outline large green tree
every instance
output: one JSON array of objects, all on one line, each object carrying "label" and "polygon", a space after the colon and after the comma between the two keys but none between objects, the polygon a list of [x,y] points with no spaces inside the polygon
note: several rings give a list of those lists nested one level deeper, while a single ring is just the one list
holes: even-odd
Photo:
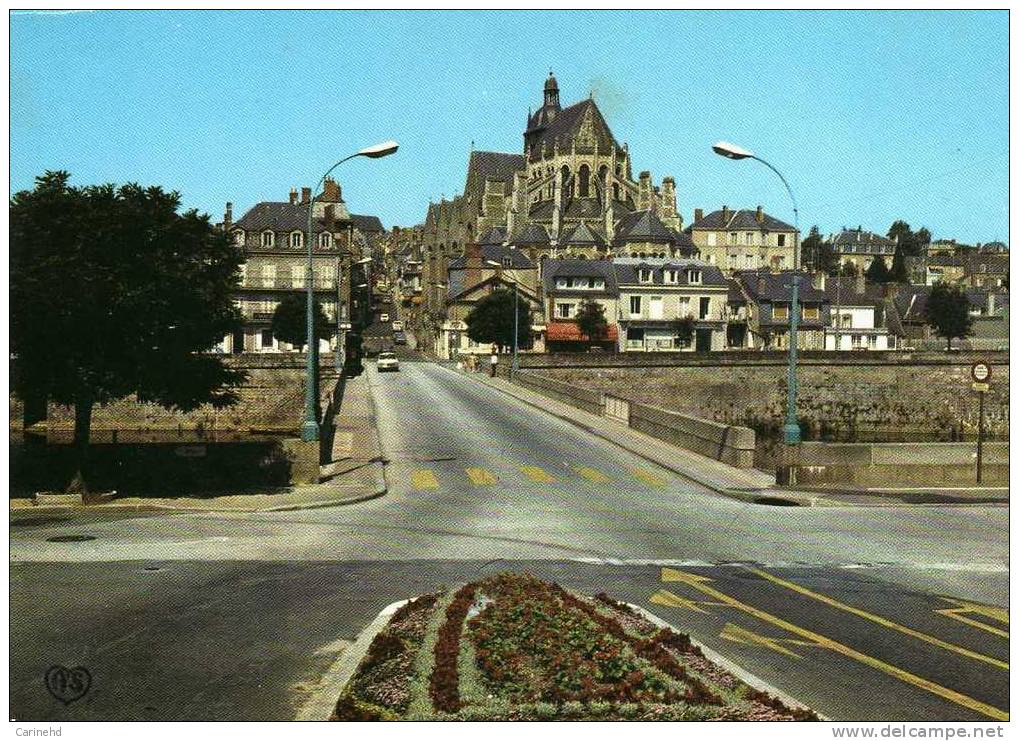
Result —
[{"label": "large green tree", "polygon": [[888,277],[889,282],[905,284],[909,283],[909,272],[906,263],[906,258],[901,250],[896,249]]},{"label": "large green tree", "polygon": [[226,365],[220,357],[205,353],[239,326],[240,316],[230,294],[237,285],[242,255],[237,245],[195,210],[179,213],[179,194],[136,184],[74,187],[67,172],[57,171],[40,175],[33,190],[19,192],[10,201],[10,344],[15,392],[23,399],[49,399],[75,408],[74,444],[77,454],[76,472],[67,489],[87,494],[88,450],[93,406],[135,394],[142,400],[186,411],[205,403],[223,407],[236,401],[236,387],[246,375]]},{"label": "large green tree", "polygon": [[875,256],[871,263],[868,267],[865,274],[867,280],[874,283],[884,284],[890,281],[890,273],[883,257],[879,256]]},{"label": "large green tree", "polygon": [[[285,295],[274,311],[271,322],[271,330],[273,337],[281,341],[289,343],[299,348],[307,345],[307,296],[305,292],[295,292]],[[332,335],[333,331],[319,301],[315,300],[313,304],[314,321],[314,334],[319,339],[327,339]]]},{"label": "large green tree", "polygon": [[608,327],[604,307],[599,303],[590,297],[586,297],[580,304],[576,317],[577,326],[581,334],[590,342],[600,341],[605,337]]},{"label": "large green tree", "polygon": [[807,236],[801,244],[801,263],[811,269],[831,275],[836,275],[838,270],[838,256],[833,247],[820,233],[819,229],[816,225],[811,227]]},{"label": "large green tree", "polygon": [[[511,347],[513,343],[514,315],[514,296],[512,290],[498,289],[478,301],[466,318],[468,338],[479,343],[494,344],[502,348]],[[518,347],[529,347],[531,312],[527,301],[520,297],[518,304]]]},{"label": "large green tree", "polygon": [[908,257],[915,257],[924,254],[931,240],[930,232],[924,226],[914,233],[909,224],[903,220],[897,220],[892,224],[887,233],[888,238],[897,240],[898,250]]},{"label": "large green tree", "polygon": [[939,283],[933,287],[928,297],[925,312],[927,322],[933,329],[937,336],[944,337],[947,342],[947,349],[951,351],[953,338],[964,338],[972,332],[973,320],[969,312],[970,305],[965,293],[959,286]]}]

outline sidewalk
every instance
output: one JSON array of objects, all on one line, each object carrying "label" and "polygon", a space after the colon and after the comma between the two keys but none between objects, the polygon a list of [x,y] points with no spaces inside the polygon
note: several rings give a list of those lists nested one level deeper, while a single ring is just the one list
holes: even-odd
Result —
[{"label": "sidewalk", "polygon": [[357,377],[347,379],[341,406],[333,419],[335,430],[329,463],[320,467],[321,483],[285,488],[277,491],[210,497],[120,497],[85,506],[65,495],[58,494],[37,496],[37,501],[26,499],[12,499],[9,506],[12,511],[45,511],[73,509],[84,511],[123,510],[145,511],[244,512],[288,511],[336,506],[355,503],[384,495],[387,489],[375,416],[365,373]]}]

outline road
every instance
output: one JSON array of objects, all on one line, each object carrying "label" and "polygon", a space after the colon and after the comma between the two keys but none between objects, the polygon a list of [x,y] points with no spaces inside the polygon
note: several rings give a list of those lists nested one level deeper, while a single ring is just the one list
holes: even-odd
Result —
[{"label": "road", "polygon": [[[739,664],[835,719],[990,720],[1008,712],[1007,508],[990,506],[797,508],[753,505],[721,497],[443,366],[405,361],[399,373],[379,375],[369,368],[387,458],[388,495],[349,507],[288,513],[230,514],[19,516],[12,524],[12,715],[38,719],[289,719],[341,646],[387,603],[494,571],[522,568],[587,592],[603,591],[646,607]],[[87,697],[65,707],[47,695],[40,677],[51,664],[88,666],[95,679]],[[48,538],[81,534],[95,540],[53,543]]]}]

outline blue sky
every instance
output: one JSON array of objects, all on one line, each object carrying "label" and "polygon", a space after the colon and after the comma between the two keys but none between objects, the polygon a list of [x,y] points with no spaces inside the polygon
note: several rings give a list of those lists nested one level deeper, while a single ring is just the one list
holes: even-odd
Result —
[{"label": "blue sky", "polygon": [[336,173],[354,213],[376,213],[388,227],[423,221],[428,201],[462,191],[469,148],[519,152],[527,108],[540,106],[542,84],[550,68],[556,72],[564,106],[593,93],[617,138],[630,144],[635,170],[675,176],[680,208],[689,221],[694,208],[753,207],[760,202],[777,217],[791,220],[791,207],[779,181],[759,163],[725,161],[709,151],[715,139],[728,139],[753,149],[783,171],[799,199],[802,229],[818,223],[825,232],[857,224],[883,233],[896,217],[930,228],[934,235],[972,241],[1007,240],[1008,152],[1008,12],[382,12],[252,12],[146,11],[11,15],[11,193],[27,187],[45,169],[67,169],[78,183],[135,181],[180,190],[185,204],[221,217],[224,201],[234,201],[236,216],[260,200],[283,200],[292,186],[311,185],[336,158],[379,140],[393,138],[402,143],[398,155],[382,160],[353,160]]}]

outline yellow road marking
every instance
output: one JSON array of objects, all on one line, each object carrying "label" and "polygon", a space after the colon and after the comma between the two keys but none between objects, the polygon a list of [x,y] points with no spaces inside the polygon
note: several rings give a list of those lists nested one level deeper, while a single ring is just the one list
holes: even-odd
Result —
[{"label": "yellow road marking", "polygon": [[532,481],[539,483],[553,483],[557,480],[540,467],[530,466],[520,466],[519,469]]},{"label": "yellow road marking", "polygon": [[1007,662],[973,651],[899,624],[882,617],[844,603],[781,578],[759,569],[749,568],[750,572],[781,586],[830,606],[858,616],[888,628],[955,653],[1007,670],[1010,666]]},{"label": "yellow road marking", "polygon": [[411,483],[413,488],[418,489],[431,489],[439,487],[439,483],[431,469],[419,469],[412,472],[411,477]]},{"label": "yellow road marking", "polygon": [[632,469],[633,475],[644,483],[657,488],[661,488],[666,485],[666,481],[660,477],[648,471],[641,469]]},{"label": "yellow road marking", "polygon": [[948,598],[942,598],[957,606],[950,608],[935,610],[935,612],[968,625],[1005,638],[1009,638],[1009,632],[965,616],[964,613],[974,613],[1008,625],[1009,621],[1008,611],[1000,608]]},{"label": "yellow road marking", "polygon": [[827,637],[791,623],[738,600],[708,585],[709,578],[669,568],[662,568],[661,577],[662,582],[681,582],[715,599],[726,603],[756,618],[781,628],[800,637],[917,687],[964,707],[998,720],[1008,720],[1009,713],[940,685],[863,653]]},{"label": "yellow road marking", "polygon": [[731,623],[727,623],[721,632],[719,637],[737,643],[749,645],[753,644],[763,646],[782,654],[795,658],[801,658],[801,656],[782,645],[784,643],[806,646],[816,646],[817,644],[811,642],[785,638],[773,638],[759,634]]},{"label": "yellow road marking", "polygon": [[476,485],[493,485],[497,483],[497,477],[485,468],[477,467],[469,467],[464,469],[471,482]]},{"label": "yellow road marking", "polygon": [[674,594],[667,590],[659,590],[652,595],[648,600],[652,603],[670,607],[690,609],[690,610],[704,614],[710,614],[700,607],[697,602]]},{"label": "yellow road marking", "polygon": [[582,477],[594,483],[610,483],[611,479],[607,475],[596,469],[588,467],[580,466],[575,469]]}]

